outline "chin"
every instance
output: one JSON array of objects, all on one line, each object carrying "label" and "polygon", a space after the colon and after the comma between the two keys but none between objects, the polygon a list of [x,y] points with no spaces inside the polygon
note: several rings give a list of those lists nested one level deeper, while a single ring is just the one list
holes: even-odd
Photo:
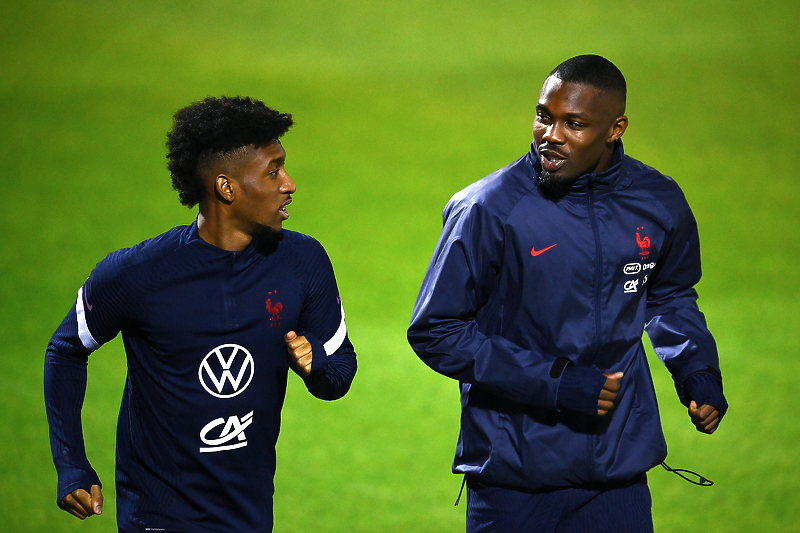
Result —
[{"label": "chin", "polygon": [[253,234],[253,239],[259,242],[260,246],[264,246],[271,247],[277,244],[281,240],[283,239],[283,230],[279,225],[277,228],[266,225],[258,225]]},{"label": "chin", "polygon": [[561,176],[542,170],[539,176],[538,181],[539,187],[546,197],[556,200],[560,199],[569,192],[573,184],[577,181],[578,177],[566,176]]}]

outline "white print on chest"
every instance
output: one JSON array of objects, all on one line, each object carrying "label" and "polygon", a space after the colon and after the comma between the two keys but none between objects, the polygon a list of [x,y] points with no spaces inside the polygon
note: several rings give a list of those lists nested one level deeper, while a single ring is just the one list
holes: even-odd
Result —
[{"label": "white print on chest", "polygon": [[[216,452],[235,449],[247,446],[247,442],[244,430],[252,423],[253,411],[252,411],[240,418],[235,415],[228,417],[227,421],[221,417],[214,420],[207,424],[200,432],[200,439],[209,447],[202,447],[198,450],[202,453]],[[224,426],[219,432],[215,438],[210,437],[208,433],[224,424]],[[238,441],[233,444],[227,444],[235,439]]]},{"label": "white print on chest", "polygon": [[251,382],[254,374],[254,359],[248,350],[237,344],[225,344],[215,348],[206,355],[201,364],[198,373],[200,382],[208,393],[218,398],[231,398],[243,392]]},{"label": "white print on chest", "polygon": [[[651,270],[655,267],[655,262],[651,262],[646,264],[638,263],[627,263],[623,268],[623,274],[630,276],[634,276],[646,271]],[[625,293],[635,293],[639,291],[641,281],[641,287],[645,286],[648,279],[648,275],[644,275],[643,279],[630,279],[624,282],[623,288]]]}]

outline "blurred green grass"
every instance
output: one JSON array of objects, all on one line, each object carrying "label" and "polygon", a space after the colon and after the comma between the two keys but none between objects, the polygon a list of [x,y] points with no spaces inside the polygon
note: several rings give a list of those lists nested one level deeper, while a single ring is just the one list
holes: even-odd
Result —
[{"label": "blurred green grass", "polygon": [[718,483],[700,490],[659,469],[650,473],[656,531],[800,531],[800,471],[793,456],[800,436],[797,413],[799,279],[796,266],[800,253],[797,166],[800,6],[780,1],[706,2],[482,2],[252,1],[53,1],[0,5],[0,141],[2,250],[0,254],[1,338],[8,355],[0,379],[0,531],[115,531],[113,496],[114,428],[126,366],[119,339],[92,356],[84,422],[88,454],[105,483],[106,515],[81,523],[54,507],[55,474],[50,457],[41,388],[43,349],[89,271],[106,254],[192,220],[195,212],[180,207],[165,168],[164,137],[176,109],[210,94],[247,94],[295,115],[296,125],[284,139],[290,171],[298,186],[287,227],[316,236],[326,247],[335,266],[360,367],[351,393],[330,405],[313,399],[291,376],[280,441],[275,503],[276,531],[463,531],[464,507],[452,508],[461,480],[448,473],[458,431],[457,385],[427,369],[406,346],[405,326],[441,225],[441,210],[451,194],[527,151],[534,105],[543,78],[559,61],[580,53],[602,53],[620,66],[629,82],[627,152],[675,177],[686,192],[700,225],[705,275],[699,300],[720,348],[730,411],[720,431],[711,438],[695,433],[676,399],[669,376],[651,356],[672,466],[695,469]]}]

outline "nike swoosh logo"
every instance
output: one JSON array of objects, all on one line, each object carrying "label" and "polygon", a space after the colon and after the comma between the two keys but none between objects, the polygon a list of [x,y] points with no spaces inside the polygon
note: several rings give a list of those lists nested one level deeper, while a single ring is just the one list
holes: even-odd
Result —
[{"label": "nike swoosh logo", "polygon": [[87,295],[85,289],[83,294],[84,298],[85,306],[90,312],[92,310],[93,306],[89,304]]},{"label": "nike swoosh logo", "polygon": [[548,247],[537,251],[534,246],[531,251],[531,255],[535,257],[549,250],[557,245],[557,243]]}]

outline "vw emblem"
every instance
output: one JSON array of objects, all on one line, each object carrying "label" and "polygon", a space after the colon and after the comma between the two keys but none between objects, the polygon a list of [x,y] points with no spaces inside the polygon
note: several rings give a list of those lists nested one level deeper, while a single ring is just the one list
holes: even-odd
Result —
[{"label": "vw emblem", "polygon": [[224,344],[215,348],[206,355],[199,368],[199,380],[207,392],[218,398],[230,398],[236,396],[246,389],[252,380],[254,373],[254,359],[247,349],[237,344]]}]

